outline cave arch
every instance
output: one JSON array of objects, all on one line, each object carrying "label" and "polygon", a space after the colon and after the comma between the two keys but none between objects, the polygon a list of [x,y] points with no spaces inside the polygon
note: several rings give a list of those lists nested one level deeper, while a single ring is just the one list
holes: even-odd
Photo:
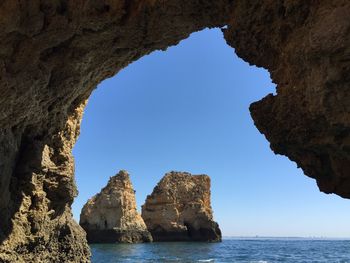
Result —
[{"label": "cave arch", "polygon": [[308,176],[315,178],[321,191],[328,193],[335,193],[346,198],[350,198],[350,132],[349,51],[350,5],[348,1],[262,1],[227,0],[213,1],[203,0],[191,1],[173,0],[165,2],[160,0],[122,1],[109,0],[99,1],[55,1],[51,2],[33,1],[22,3],[10,0],[5,0],[0,7],[1,48],[0,65],[1,78],[0,119],[0,259],[5,262],[41,261],[89,262],[89,250],[86,244],[84,234],[71,217],[70,206],[76,192],[74,181],[74,166],[71,150],[79,133],[80,120],[85,103],[91,92],[100,81],[115,74],[131,62],[157,49],[163,50],[185,38],[191,33],[207,27],[228,27],[223,29],[226,41],[235,48],[238,55],[246,61],[269,70],[273,80],[277,85],[277,95],[269,95],[261,101],[253,104],[250,109],[257,128],[266,136],[275,152],[287,156],[298,164]]}]

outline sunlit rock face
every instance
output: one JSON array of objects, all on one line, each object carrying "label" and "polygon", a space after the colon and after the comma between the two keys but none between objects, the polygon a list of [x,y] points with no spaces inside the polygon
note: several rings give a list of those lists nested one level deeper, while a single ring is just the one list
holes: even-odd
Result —
[{"label": "sunlit rock face", "polygon": [[[45,141],[39,136],[31,140],[22,135],[18,148],[11,148],[14,142],[14,137],[9,141],[2,141],[0,150],[1,154],[0,161],[1,170],[0,185],[0,217],[0,262],[89,262],[89,247],[87,246],[85,233],[73,219],[70,207],[77,192],[74,181],[74,161],[71,154],[71,150],[79,133],[80,122],[85,102],[78,106],[67,119],[62,131],[52,136],[52,141]],[[6,177],[11,170],[13,168],[11,177]],[[5,166],[13,161],[13,166]],[[18,151],[14,156],[13,150]]]},{"label": "sunlit rock face", "polygon": [[148,229],[151,233],[154,241],[221,241],[221,231],[217,223],[213,221],[213,214],[211,206],[210,179],[208,175],[194,175],[184,172],[171,172],[166,174],[154,189],[151,195],[147,196],[146,202],[142,207],[142,216],[146,224]]},{"label": "sunlit rock face", "polygon": [[316,179],[321,191],[350,198],[350,168],[349,71],[350,65],[349,14],[350,2],[346,0],[323,1],[305,0],[286,1],[236,0],[199,1],[171,0],[165,2],[156,0],[44,1],[35,0],[25,1],[3,0],[0,5],[0,222],[0,261],[11,262],[88,262],[90,254],[82,229],[73,221],[70,207],[74,197],[77,193],[74,181],[74,163],[71,150],[79,133],[79,125],[85,101],[99,82],[114,75],[133,61],[157,49],[163,50],[185,38],[191,33],[207,27],[227,27],[224,32],[228,44],[235,48],[238,55],[251,64],[266,68],[277,85],[277,95],[271,95],[251,106],[251,113],[257,127],[271,143],[271,148],[277,153],[286,155],[300,166],[307,175]]},{"label": "sunlit rock face", "polygon": [[152,240],[151,234],[148,232],[145,224],[140,214],[137,212],[135,196],[135,192],[131,183],[128,173],[125,171],[120,171],[118,174],[110,178],[107,186],[102,189],[101,192],[89,199],[83,208],[80,217],[80,224],[86,232],[88,242],[93,243],[128,243],[151,242]]},{"label": "sunlit rock face", "polygon": [[155,50],[163,50],[185,38],[191,33],[209,27],[219,27],[225,25],[230,12],[230,0],[213,1],[199,1],[171,0],[166,2],[160,1],[107,0],[91,1],[68,1],[64,0],[50,1],[24,1],[3,0],[0,5],[0,184],[0,262],[90,262],[90,253],[84,230],[73,220],[70,206],[77,192],[74,180],[74,162],[71,151],[79,132],[79,125],[83,108],[88,97],[99,82],[114,75],[130,63]]}]

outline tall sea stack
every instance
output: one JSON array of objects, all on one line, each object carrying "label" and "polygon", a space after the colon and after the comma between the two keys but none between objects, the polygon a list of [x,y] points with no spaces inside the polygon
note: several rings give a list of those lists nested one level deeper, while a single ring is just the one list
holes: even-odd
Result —
[{"label": "tall sea stack", "polygon": [[210,198],[210,178],[206,175],[194,175],[184,172],[170,172],[164,176],[154,189],[151,195],[147,196],[146,202],[142,207],[142,216],[146,224],[148,229],[151,233],[154,241],[208,241],[210,242],[221,241],[221,231],[217,223],[213,221],[213,215]]},{"label": "tall sea stack", "polygon": [[83,207],[80,217],[80,225],[83,227],[87,234],[88,243],[117,243],[115,242],[127,243],[150,242],[152,239],[151,235],[147,230],[146,226],[141,216],[137,211],[136,207],[135,192],[131,183],[128,173],[122,170],[116,175],[110,178],[107,186],[102,189],[101,192],[91,198]]}]

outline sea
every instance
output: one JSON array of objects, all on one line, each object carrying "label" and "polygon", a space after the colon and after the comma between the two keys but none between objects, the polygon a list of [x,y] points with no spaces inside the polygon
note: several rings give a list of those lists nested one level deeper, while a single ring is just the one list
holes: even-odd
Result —
[{"label": "sea", "polygon": [[350,263],[350,240],[338,239],[292,238],[224,238],[222,242],[218,243],[184,242],[166,242],[154,243],[132,244],[91,244],[92,263],[106,263],[129,262],[133,263],[144,262],[146,263],[151,262],[168,263],[179,262],[184,263],[205,262],[226,263],[230,262],[247,263],[266,263],[279,262],[294,263],[298,262],[309,263],[323,262],[332,263]]}]

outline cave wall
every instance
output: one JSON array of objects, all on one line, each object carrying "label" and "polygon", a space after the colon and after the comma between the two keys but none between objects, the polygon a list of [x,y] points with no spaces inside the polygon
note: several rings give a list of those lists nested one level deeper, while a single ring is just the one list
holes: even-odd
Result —
[{"label": "cave wall", "polygon": [[85,240],[85,234],[72,218],[70,206],[77,193],[74,180],[74,162],[71,151],[77,137],[84,106],[93,89],[103,80],[114,75],[133,61],[155,50],[163,50],[203,28],[228,26],[223,31],[228,44],[235,48],[238,55],[251,64],[266,68],[277,85],[277,95],[269,95],[261,101],[252,104],[251,113],[257,127],[271,143],[272,151],[287,156],[301,167],[307,175],[316,179],[320,189],[327,193],[335,193],[346,198],[350,198],[350,130],[349,109],[350,105],[349,78],[350,57],[349,42],[349,26],[350,3],[344,0],[326,1],[304,0],[265,1],[251,0],[195,0],[191,1],[179,0],[78,0],[74,1],[60,0],[5,0],[0,3],[0,209],[0,261],[5,262],[83,262],[89,262],[90,253]]},{"label": "cave wall", "polygon": [[111,0],[97,1],[75,0],[38,1],[6,0],[0,4],[0,90],[2,95],[0,101],[0,262],[88,262],[90,254],[85,238],[85,234],[72,218],[70,206],[77,192],[74,180],[74,162],[71,151],[79,131],[79,126],[85,102],[97,84],[104,79],[112,76],[133,61],[157,49],[165,50],[169,46],[177,44],[180,40],[188,37],[190,33],[208,27],[219,27],[224,25],[229,13],[230,1],[123,1]]},{"label": "cave wall", "polygon": [[[271,149],[276,153],[285,155],[303,169],[305,175],[316,179],[319,189],[326,193],[334,193],[345,198],[350,198],[350,18],[350,1],[320,1],[308,0],[306,1],[264,1],[264,5],[256,1],[236,1],[233,14],[229,29],[225,33],[225,37],[228,43],[235,48],[238,55],[250,63],[268,69],[272,79],[277,85],[277,95],[269,95],[260,101],[252,104],[250,110],[256,126],[264,134],[271,144]],[[250,15],[254,14],[253,19],[247,20]]]}]

